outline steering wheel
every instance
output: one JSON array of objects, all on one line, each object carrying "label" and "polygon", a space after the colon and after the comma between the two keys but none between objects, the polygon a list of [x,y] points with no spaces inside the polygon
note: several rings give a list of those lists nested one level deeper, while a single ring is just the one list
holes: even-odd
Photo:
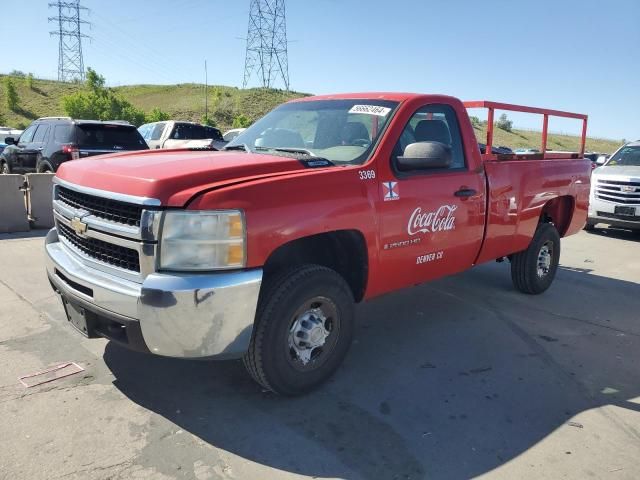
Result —
[{"label": "steering wheel", "polygon": [[355,139],[350,142],[351,145],[356,146],[360,146],[365,148],[369,146],[371,143],[370,139],[360,138],[359,139]]}]

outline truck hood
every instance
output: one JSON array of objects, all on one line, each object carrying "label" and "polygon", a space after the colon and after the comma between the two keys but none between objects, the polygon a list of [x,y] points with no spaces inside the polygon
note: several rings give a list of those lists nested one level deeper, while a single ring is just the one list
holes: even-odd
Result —
[{"label": "truck hood", "polygon": [[625,181],[631,180],[640,181],[640,166],[603,166],[605,167],[600,167],[593,171],[593,175],[599,178],[613,179],[617,179]]},{"label": "truck hood", "polygon": [[151,151],[129,152],[95,157],[91,159],[70,161],[63,163],[57,173],[59,179],[81,186],[112,192],[157,199],[165,206],[183,206],[195,195],[205,189],[218,188],[229,184],[306,170],[303,163],[295,159],[278,156],[233,151],[229,152],[174,150],[155,150]]}]

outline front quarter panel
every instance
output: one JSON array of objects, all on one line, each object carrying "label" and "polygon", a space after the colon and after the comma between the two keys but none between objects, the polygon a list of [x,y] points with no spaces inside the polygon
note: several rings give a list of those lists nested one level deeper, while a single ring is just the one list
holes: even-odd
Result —
[{"label": "front quarter panel", "polygon": [[329,169],[303,171],[298,174],[269,178],[228,187],[202,194],[189,204],[188,208],[196,210],[219,209],[242,209],[245,214],[247,230],[247,267],[261,267],[278,247],[293,240],[312,235],[339,230],[359,230],[363,235],[367,243],[370,273],[377,263],[377,221],[373,205],[376,188],[373,182],[368,183],[359,180],[359,167],[333,167]]}]

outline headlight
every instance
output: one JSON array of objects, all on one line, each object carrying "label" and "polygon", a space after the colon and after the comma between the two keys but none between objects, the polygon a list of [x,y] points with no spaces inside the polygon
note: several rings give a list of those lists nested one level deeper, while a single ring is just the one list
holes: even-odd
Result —
[{"label": "headlight", "polygon": [[243,215],[240,211],[232,210],[225,211],[166,211],[162,225],[160,249],[160,268],[168,270],[193,271],[240,268],[245,267],[245,228]]}]

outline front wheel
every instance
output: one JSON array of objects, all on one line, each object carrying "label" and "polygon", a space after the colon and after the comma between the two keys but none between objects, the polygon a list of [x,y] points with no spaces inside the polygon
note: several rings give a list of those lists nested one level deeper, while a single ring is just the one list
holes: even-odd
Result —
[{"label": "front wheel", "polygon": [[37,171],[37,173],[53,173],[53,169],[51,165],[47,162],[43,162],[38,166]]},{"label": "front wheel", "polygon": [[0,162],[0,174],[10,174],[10,170],[8,165],[5,161],[1,161],[3,162]]},{"label": "front wheel", "polygon": [[329,378],[343,361],[352,341],[354,318],[354,301],[350,288],[342,277],[331,269],[316,265],[304,265],[278,275],[265,284],[258,309],[253,337],[244,361],[246,368],[254,379],[265,388],[281,395],[298,395],[313,389]]},{"label": "front wheel", "polygon": [[532,294],[539,294],[547,290],[553,281],[558,267],[560,254],[560,238],[557,230],[553,224],[545,223],[539,225],[533,238],[527,249],[512,256],[511,261],[511,275],[514,286],[523,293]]}]

